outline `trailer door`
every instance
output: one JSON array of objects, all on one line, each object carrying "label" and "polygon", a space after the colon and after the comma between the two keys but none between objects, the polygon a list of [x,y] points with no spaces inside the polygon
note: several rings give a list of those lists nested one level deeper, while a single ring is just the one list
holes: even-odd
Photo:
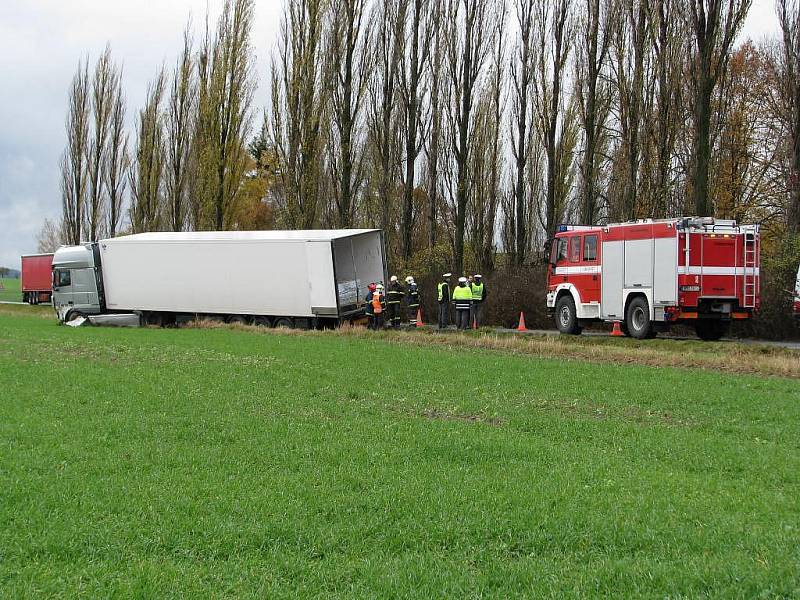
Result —
[{"label": "trailer door", "polygon": [[339,304],[340,316],[359,310],[364,305],[368,283],[384,281],[384,268],[381,232],[374,231],[344,238],[338,238],[333,241],[334,261],[336,287]]}]

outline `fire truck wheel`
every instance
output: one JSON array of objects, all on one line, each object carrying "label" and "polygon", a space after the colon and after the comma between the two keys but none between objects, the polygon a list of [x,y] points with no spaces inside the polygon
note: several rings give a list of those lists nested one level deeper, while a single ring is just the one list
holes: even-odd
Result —
[{"label": "fire truck wheel", "polygon": [[557,327],[560,333],[575,335],[580,334],[582,329],[579,324],[577,317],[574,301],[570,295],[564,295],[558,301],[556,305],[555,317]]},{"label": "fire truck wheel", "polygon": [[626,316],[626,325],[630,336],[636,339],[645,339],[649,337],[653,326],[649,316],[649,306],[646,299],[640,296],[633,299],[629,304]]},{"label": "fire truck wheel", "polygon": [[727,332],[729,327],[729,323],[713,320],[700,319],[695,324],[696,335],[703,341],[717,341],[723,337]]}]

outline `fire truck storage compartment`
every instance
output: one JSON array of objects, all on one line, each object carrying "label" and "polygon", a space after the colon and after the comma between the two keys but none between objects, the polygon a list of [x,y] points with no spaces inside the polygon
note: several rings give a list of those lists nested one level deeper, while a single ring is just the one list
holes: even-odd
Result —
[{"label": "fire truck storage compartment", "polygon": [[602,302],[604,317],[623,319],[625,315],[625,299],[629,294],[640,292],[646,296],[650,305],[651,313],[656,319],[663,320],[663,306],[677,303],[677,281],[676,268],[678,257],[677,237],[655,237],[652,224],[638,226],[626,227],[624,231],[624,240],[603,241]]}]

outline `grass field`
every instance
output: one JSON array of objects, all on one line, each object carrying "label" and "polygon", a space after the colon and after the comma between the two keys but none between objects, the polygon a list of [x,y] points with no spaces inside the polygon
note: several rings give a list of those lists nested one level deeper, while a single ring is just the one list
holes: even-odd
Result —
[{"label": "grass field", "polygon": [[767,597],[800,597],[800,383],[793,379],[532,356],[510,349],[457,348],[469,340],[454,336],[449,345],[408,343],[406,338],[328,333],[299,335],[218,329],[132,330],[58,327],[45,310],[0,309],[0,596],[57,596],[404,597]]},{"label": "grass field", "polygon": [[0,297],[0,301],[16,301],[18,302],[22,300],[22,296],[20,290],[20,279],[14,279],[0,278]]}]

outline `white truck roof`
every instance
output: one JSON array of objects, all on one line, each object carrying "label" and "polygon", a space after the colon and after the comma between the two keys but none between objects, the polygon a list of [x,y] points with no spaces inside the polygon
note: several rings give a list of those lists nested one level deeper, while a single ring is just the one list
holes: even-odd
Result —
[{"label": "white truck roof", "polygon": [[339,229],[331,230],[241,231],[206,231],[184,232],[149,232],[117,237],[102,242],[112,241],[116,243],[132,242],[138,240],[154,242],[178,242],[211,240],[222,241],[327,241],[380,231],[376,229]]}]

